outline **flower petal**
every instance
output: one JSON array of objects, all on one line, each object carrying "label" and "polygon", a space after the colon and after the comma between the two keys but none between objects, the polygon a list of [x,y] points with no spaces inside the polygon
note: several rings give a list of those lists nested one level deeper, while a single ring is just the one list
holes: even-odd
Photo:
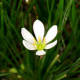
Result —
[{"label": "flower petal", "polygon": [[47,53],[43,50],[39,51],[38,52],[37,50],[36,55],[40,56],[45,54]]},{"label": "flower petal", "polygon": [[30,50],[36,50],[35,46],[34,46],[30,43],[25,40],[22,41],[22,42],[25,47],[26,48]]},{"label": "flower petal", "polygon": [[51,43],[46,45],[45,49],[49,49],[53,47],[57,44],[57,40]]},{"label": "flower petal", "polygon": [[31,43],[34,43],[34,37],[33,36],[27,29],[23,28],[21,30],[22,37],[27,41]]},{"label": "flower petal", "polygon": [[54,39],[57,33],[57,25],[55,25],[51,27],[47,33],[45,37],[46,43],[47,43]]},{"label": "flower petal", "polygon": [[35,34],[37,41],[39,41],[39,36],[42,42],[44,35],[44,27],[43,23],[39,20],[36,20],[33,25],[34,34]]}]

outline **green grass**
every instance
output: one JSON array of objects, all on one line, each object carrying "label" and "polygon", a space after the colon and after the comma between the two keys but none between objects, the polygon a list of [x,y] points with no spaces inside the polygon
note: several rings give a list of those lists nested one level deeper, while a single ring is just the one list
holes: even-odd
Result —
[{"label": "green grass", "polygon": [[[32,0],[28,3],[27,3],[23,0],[1,0],[0,3],[0,80],[4,80],[2,79],[5,78],[5,80],[11,80],[9,79],[16,80],[20,80],[22,77],[22,80],[80,80],[80,76],[79,78],[80,72],[80,39],[79,41],[80,35],[80,27],[79,29],[80,23],[80,2],[77,0]],[[45,54],[41,60],[40,57],[35,55],[36,51],[30,51],[25,48],[24,47],[22,43],[21,28],[24,27],[28,30],[33,34],[33,29],[32,31],[33,26],[33,22],[37,19],[38,19],[42,21],[44,23],[45,27],[45,33],[49,30],[52,25],[57,25],[58,27],[58,33],[56,39],[58,40],[58,44],[54,47],[48,50],[46,50],[46,56]],[[18,72],[10,72],[11,68],[12,70],[13,68]],[[23,65],[23,67],[20,66]],[[20,76],[21,78],[18,77]]]}]

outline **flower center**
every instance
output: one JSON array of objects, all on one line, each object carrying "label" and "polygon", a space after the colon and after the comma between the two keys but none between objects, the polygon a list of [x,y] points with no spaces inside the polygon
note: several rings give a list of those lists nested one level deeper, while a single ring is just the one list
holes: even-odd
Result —
[{"label": "flower center", "polygon": [[33,43],[34,47],[38,50],[43,50],[44,49],[46,44],[45,39],[44,37],[42,42],[40,37],[39,35],[38,43],[35,39],[34,37],[35,43]]}]

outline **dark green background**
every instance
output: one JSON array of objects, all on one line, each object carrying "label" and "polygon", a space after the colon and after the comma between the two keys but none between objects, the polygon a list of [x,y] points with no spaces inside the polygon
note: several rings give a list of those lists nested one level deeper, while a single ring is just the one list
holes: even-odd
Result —
[{"label": "dark green background", "polygon": [[[6,80],[11,80],[9,79],[16,80],[20,80],[20,79],[16,76],[21,75],[22,79],[21,80],[80,80],[80,38],[80,0],[31,0],[27,3],[23,0],[1,0],[0,3],[0,80],[3,80],[3,78]],[[54,47],[51,49],[46,51],[47,54],[41,59],[40,58],[40,57],[35,55],[36,51],[30,51],[23,47],[22,43],[21,28],[24,27],[28,30],[34,35],[33,32],[32,28],[33,26],[33,22],[37,19],[41,20],[44,24],[46,31],[44,32],[47,32],[53,24],[58,26],[58,33],[56,39],[58,40],[58,44]],[[13,68],[17,69],[17,73],[10,73],[9,70]],[[24,70],[19,66],[22,64],[23,64],[25,68]],[[55,57],[59,54],[59,58]]]}]

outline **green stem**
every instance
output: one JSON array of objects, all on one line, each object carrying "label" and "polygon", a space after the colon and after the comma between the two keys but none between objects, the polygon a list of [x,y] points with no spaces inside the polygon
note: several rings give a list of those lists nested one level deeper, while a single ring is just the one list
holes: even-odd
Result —
[{"label": "green stem", "polygon": [[62,75],[59,77],[54,80],[61,80],[67,76],[65,73],[64,75]]},{"label": "green stem", "polygon": [[59,58],[59,54],[56,55],[56,56],[52,61],[50,65],[47,70],[47,74],[49,72],[52,67],[58,59]]}]

